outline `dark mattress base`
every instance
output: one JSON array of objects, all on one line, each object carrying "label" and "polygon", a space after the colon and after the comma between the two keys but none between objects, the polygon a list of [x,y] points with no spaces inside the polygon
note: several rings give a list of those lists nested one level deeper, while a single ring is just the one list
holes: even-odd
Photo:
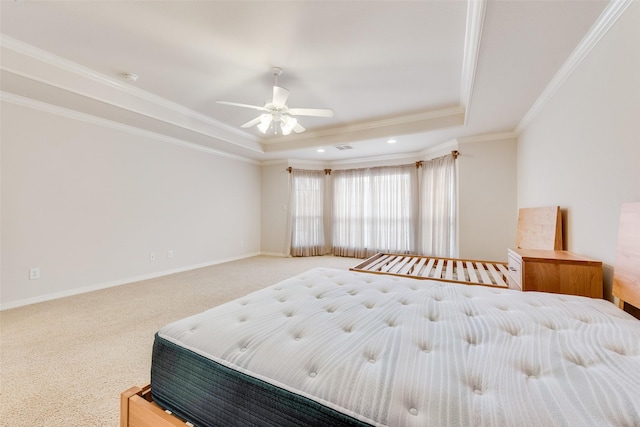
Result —
[{"label": "dark mattress base", "polygon": [[151,387],[154,401],[177,416],[199,426],[368,426],[370,425],[334,410],[314,401],[229,368],[166,340],[156,334],[153,349],[151,376]]}]

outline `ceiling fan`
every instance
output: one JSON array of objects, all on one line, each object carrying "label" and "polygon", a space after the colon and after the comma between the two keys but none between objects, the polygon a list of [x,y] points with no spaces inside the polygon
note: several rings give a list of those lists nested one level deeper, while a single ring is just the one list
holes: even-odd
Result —
[{"label": "ceiling fan", "polygon": [[304,116],[331,117],[335,114],[329,109],[293,108],[289,108],[286,103],[290,91],[282,87],[278,86],[278,77],[282,76],[283,71],[280,67],[275,67],[271,69],[275,79],[272,99],[266,101],[264,106],[251,105],[225,101],[216,101],[220,104],[249,108],[265,112],[241,126],[243,128],[249,128],[255,125],[264,135],[273,123],[276,134],[279,127],[283,135],[289,135],[292,131],[296,133],[304,132],[305,128],[299,124],[297,120],[294,116]]}]

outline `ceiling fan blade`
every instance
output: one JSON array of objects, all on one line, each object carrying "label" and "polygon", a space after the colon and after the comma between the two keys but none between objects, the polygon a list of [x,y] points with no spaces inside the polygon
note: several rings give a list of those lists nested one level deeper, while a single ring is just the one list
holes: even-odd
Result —
[{"label": "ceiling fan blade", "polygon": [[261,116],[259,116],[242,125],[241,124],[241,128],[249,128],[261,122]]},{"label": "ceiling fan blade", "polygon": [[224,101],[217,101],[218,104],[222,104],[227,105],[240,107],[249,108],[261,111],[267,111],[264,107],[260,106],[251,105]]},{"label": "ceiling fan blade", "polygon": [[298,123],[294,126],[293,131],[296,133],[301,133],[305,131],[306,129]]},{"label": "ceiling fan blade", "polygon": [[286,89],[278,86],[274,86],[273,89],[273,94],[272,103],[279,106],[283,106],[286,105],[286,102],[289,95],[289,90]]},{"label": "ceiling fan blade", "polygon": [[327,109],[320,109],[298,108],[288,108],[288,113],[292,115],[314,116],[321,117],[333,117],[334,113],[333,110]]}]

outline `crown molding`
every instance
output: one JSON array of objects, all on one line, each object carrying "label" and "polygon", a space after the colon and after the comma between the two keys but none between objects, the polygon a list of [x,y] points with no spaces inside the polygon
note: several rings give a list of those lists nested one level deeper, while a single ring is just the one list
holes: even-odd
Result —
[{"label": "crown molding", "polygon": [[460,144],[469,143],[473,143],[504,140],[509,139],[514,139],[518,136],[515,132],[511,131],[501,132],[485,134],[471,136],[458,138],[456,141]]},{"label": "crown molding", "polygon": [[459,143],[457,139],[453,139],[421,151],[418,153],[420,158],[423,160],[430,160],[437,157],[441,156],[459,148]]},{"label": "crown molding", "polygon": [[561,67],[528,111],[519,122],[515,129],[516,135],[520,135],[531,123],[564,83],[573,73],[624,12],[635,0],[611,0],[602,13],[587,33]]},{"label": "crown molding", "polygon": [[263,166],[283,165],[288,165],[288,160],[286,159],[270,159],[268,160],[264,160],[260,161],[260,165]]},{"label": "crown molding", "polygon": [[286,159],[286,165],[295,168],[299,166],[309,167],[313,169],[321,170],[330,167],[332,162],[330,161],[311,160],[305,159]]},{"label": "crown molding", "polygon": [[[198,133],[215,138],[224,142],[257,152],[262,152],[259,138],[236,127],[227,125],[208,116],[128,84],[116,78],[105,75],[8,36],[0,33],[0,45],[3,50],[1,69],[23,77],[121,108]],[[32,61],[20,60],[25,57]]]},{"label": "crown molding", "polygon": [[464,112],[462,107],[458,106],[444,108],[414,113],[375,120],[328,128],[315,131],[308,131],[301,134],[291,135],[284,137],[267,138],[263,141],[265,145],[276,144],[296,140],[298,141],[332,136],[342,134],[345,132],[357,132],[374,130],[398,125],[402,125],[436,119],[460,115]]},{"label": "crown molding", "polygon": [[467,1],[467,11],[465,37],[460,93],[460,103],[465,109],[465,124],[469,111],[475,79],[483,28],[486,6],[486,0]]},{"label": "crown molding", "polygon": [[352,143],[364,140],[409,134],[435,130],[462,125],[464,121],[464,108],[460,106],[439,109],[370,121],[322,129],[317,131],[309,131],[302,134],[266,139],[263,145],[265,152],[275,152],[283,150],[348,143]]},{"label": "crown molding", "polygon": [[152,139],[190,149],[255,165],[259,165],[260,162],[252,159],[218,150],[150,131],[83,113],[13,94],[2,91],[0,91],[0,101],[45,112],[67,118],[120,131],[126,132],[133,135]]}]

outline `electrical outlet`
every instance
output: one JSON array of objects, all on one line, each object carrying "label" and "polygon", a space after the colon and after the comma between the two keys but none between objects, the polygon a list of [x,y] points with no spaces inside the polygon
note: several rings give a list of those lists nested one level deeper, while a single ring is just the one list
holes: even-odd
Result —
[{"label": "electrical outlet", "polygon": [[151,252],[149,255],[149,261],[154,261],[156,260],[156,256],[155,252]]},{"label": "electrical outlet", "polygon": [[168,250],[167,254],[167,258],[173,258],[173,250]]},{"label": "electrical outlet", "polygon": [[29,271],[29,280],[35,280],[40,278],[40,268],[31,268]]}]

